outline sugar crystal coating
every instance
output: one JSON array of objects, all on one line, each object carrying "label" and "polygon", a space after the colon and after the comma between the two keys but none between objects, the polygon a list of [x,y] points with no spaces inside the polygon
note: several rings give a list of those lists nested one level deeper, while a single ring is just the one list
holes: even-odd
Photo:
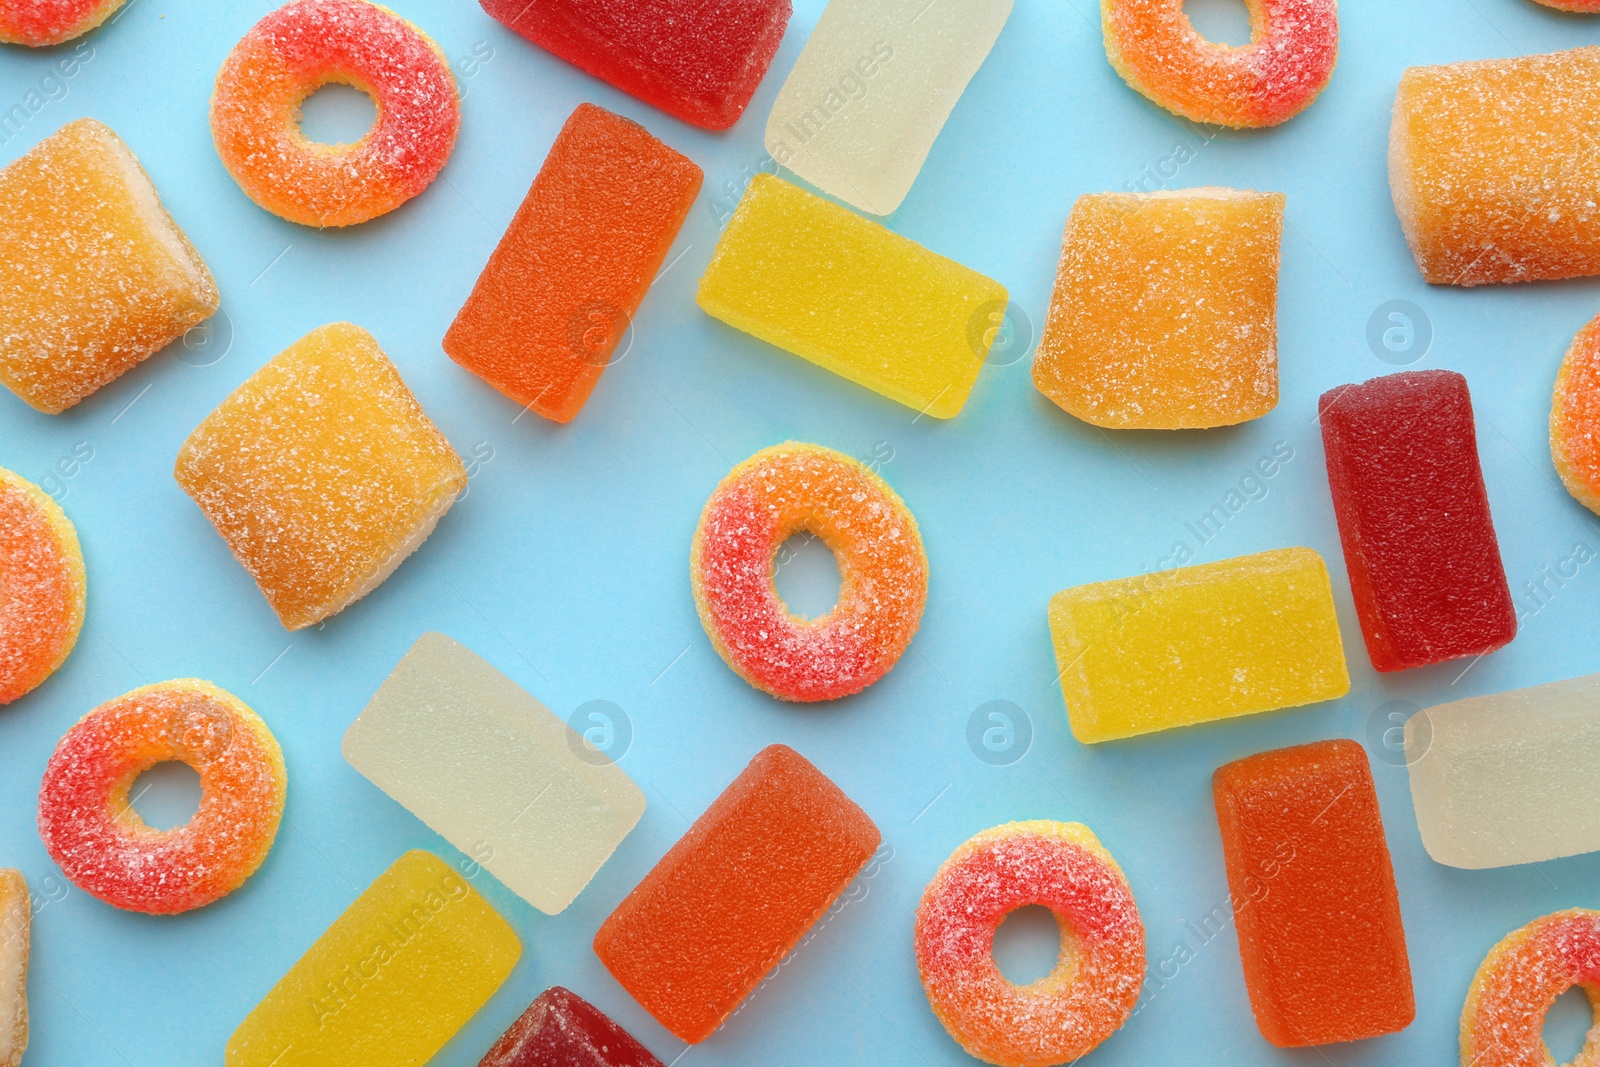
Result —
[{"label": "sugar crystal coating", "polygon": [[1550,433],[1553,462],[1564,484],[1572,495],[1592,511],[1600,513],[1600,317],[1596,317],[1576,335],[1561,365],[1553,390]]},{"label": "sugar crystal coating", "polygon": [[697,1043],[708,1037],[800,939],[873,855],[882,838],[872,820],[817,768],[787,746],[773,745],[761,751],[602,924],[593,942],[603,964],[641,1005],[683,1042]]},{"label": "sugar crystal coating", "polygon": [[29,1021],[26,988],[31,938],[32,900],[22,872],[14,869],[0,870],[0,1067],[19,1067],[29,1039]]},{"label": "sugar crystal coating", "polygon": [[301,629],[339,611],[375,588],[424,540],[466,485],[467,475],[461,460],[426,415],[374,338],[359,327],[340,322],[315,330],[268,362],[237,389],[190,434],[179,452],[174,477],[199,505],[258,584],[286,629]]},{"label": "sugar crystal coating", "polygon": [[1600,0],[1537,0],[1535,1],[1547,7],[1561,10],[1582,13],[1593,13],[1600,12]]},{"label": "sugar crystal coating", "polygon": [[541,993],[482,1059],[477,1067],[662,1067],[661,1062],[617,1023],[575,993],[557,985]]},{"label": "sugar crystal coating", "polygon": [[1182,429],[1231,425],[1267,414],[1278,402],[1276,310],[1284,194],[1200,188],[1147,194],[1093,194],[1079,197],[1068,220],[1052,299],[1032,370],[1035,386],[1065,411],[1096,425],[1115,428]]},{"label": "sugar crystal coating", "polygon": [[210,316],[221,302],[210,272],[166,210],[135,156],[109,128],[88,117],[67,124],[0,172],[0,324],[0,382],[36,409],[53,414],[77,404]]},{"label": "sugar crystal coating", "polygon": [[[102,24],[124,4],[127,0],[0,0],[0,42],[40,47],[59,44],[85,34]],[[0,1057],[0,1067],[4,1067],[5,1060]]]},{"label": "sugar crystal coating", "polygon": [[[1492,948],[1473,977],[1459,1025],[1462,1067],[1549,1067],[1555,1062],[1542,1037],[1547,1010],[1561,994],[1577,985],[1584,988],[1593,1007],[1600,982],[1600,912],[1576,908],[1543,916],[1510,933]],[[1570,1067],[1592,1067],[1600,1058],[1600,1043],[1591,1031],[1580,1054],[1571,1061]]]},{"label": "sugar crystal coating", "polygon": [[[139,688],[89,711],[59,742],[47,766],[39,796],[38,829],[47,850],[69,880],[85,892],[119,908],[151,914],[172,914],[207,905],[238,888],[263,862],[275,838],[285,802],[286,772],[278,742],[258,715],[235,697],[203,680],[181,679]],[[200,776],[202,798],[191,821],[170,830],[151,829],[132,807],[127,794],[141,773],[167,760],[188,763]]]},{"label": "sugar crystal coating", "polygon": [[[1139,996],[1145,969],[1145,931],[1130,888],[1119,866],[1086,826],[1050,821],[1013,822],[981,832],[960,846],[942,865],[925,891],[916,916],[915,947],[924,989],[936,1016],[967,1053],[999,1067],[1043,1067],[1075,1061],[1100,1045],[1127,1020]],[[994,934],[1009,912],[1028,905],[1043,905],[1053,912],[1062,931],[1062,952],[1051,974],[1025,986],[1014,985],[1001,973],[993,958]]]},{"label": "sugar crystal coating", "polygon": [[11,471],[0,468],[0,706],[11,702],[31,691],[63,664],[75,645],[84,620],[86,592],[85,566],[75,528],[58,505],[42,489]]}]

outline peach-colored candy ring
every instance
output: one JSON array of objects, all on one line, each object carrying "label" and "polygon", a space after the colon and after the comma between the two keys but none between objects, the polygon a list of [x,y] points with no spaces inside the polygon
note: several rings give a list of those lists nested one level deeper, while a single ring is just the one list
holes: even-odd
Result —
[{"label": "peach-colored candy ring", "polygon": [[0,467],[0,706],[17,699],[38,686],[64,662],[75,645],[84,620],[86,580],[83,558],[74,527],[56,503],[36,485]]},{"label": "peach-colored candy ring", "polygon": [[[1464,1007],[1460,1031],[1462,1065],[1473,1067],[1553,1067],[1554,1061],[1542,1038],[1546,1013],[1559,996],[1576,985],[1585,989],[1600,1021],[1600,911],[1573,909],[1540,917],[1510,934],[1490,950],[1475,976]],[[1600,1067],[1600,1043],[1592,1034],[1570,1067]]]},{"label": "peach-colored candy ring", "polygon": [[56,45],[79,36],[99,26],[123,5],[126,0],[0,0],[0,42],[22,44],[33,47]]}]

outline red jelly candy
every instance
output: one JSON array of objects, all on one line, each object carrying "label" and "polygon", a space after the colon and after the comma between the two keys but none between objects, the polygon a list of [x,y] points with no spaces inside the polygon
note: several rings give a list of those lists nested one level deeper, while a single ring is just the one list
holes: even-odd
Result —
[{"label": "red jelly candy", "polygon": [[1465,377],[1455,372],[1436,370],[1399,373],[1325,392],[1319,405],[1331,491],[1355,604],[1371,661],[1378,671],[1395,671],[1493,651],[1513,640],[1518,625],[1497,542],[1477,450],[1473,411]]},{"label": "red jelly candy", "polygon": [[727,129],[741,116],[776,53],[792,11],[791,0],[480,0],[481,5],[496,20],[557,56],[684,121],[712,130]]},{"label": "red jelly candy", "polygon": [[582,998],[561,986],[552,987],[539,996],[480,1061],[479,1067],[663,1067],[660,1061],[618,1024]]}]

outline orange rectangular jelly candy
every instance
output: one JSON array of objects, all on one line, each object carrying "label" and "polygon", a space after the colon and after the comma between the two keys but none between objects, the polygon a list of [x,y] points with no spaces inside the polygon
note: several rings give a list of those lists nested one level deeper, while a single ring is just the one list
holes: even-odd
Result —
[{"label": "orange rectangular jelly candy", "polygon": [[871,819],[817,768],[787,746],[774,745],[762,750],[604,922],[594,940],[595,951],[607,968],[638,1002],[678,1038],[694,1044],[708,1037],[800,939],[873,855],[882,837]]},{"label": "orange rectangular jelly candy", "polygon": [[577,415],[606,367],[618,357],[615,350],[655,278],[701,187],[701,168],[648,133],[642,126],[589,103],[575,109],[557,138],[525,198],[442,343],[447,355],[512,399],[548,419],[565,424]]},{"label": "orange rectangular jelly candy", "polygon": [[1368,758],[1357,742],[1339,739],[1265,752],[1223,766],[1214,774],[1214,793],[1246,985],[1255,1018],[1263,1036],[1277,1047],[1291,1048],[1362,1039],[1402,1030],[1415,1016],[1414,994],[1395,881]]}]

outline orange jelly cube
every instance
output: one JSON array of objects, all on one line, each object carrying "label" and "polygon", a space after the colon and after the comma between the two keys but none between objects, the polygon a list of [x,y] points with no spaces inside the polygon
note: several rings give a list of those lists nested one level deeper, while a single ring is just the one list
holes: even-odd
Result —
[{"label": "orange jelly cube", "polygon": [[706,1039],[801,938],[873,855],[882,837],[872,820],[817,768],[787,746],[773,745],[761,751],[605,921],[593,941],[599,959],[638,1002],[679,1039],[693,1043]]},{"label": "orange jelly cube", "polygon": [[1109,428],[1182,429],[1232,425],[1265,415],[1277,404],[1276,304],[1285,195],[1217,188],[1080,196],[1069,216],[1054,291],[1032,371],[1035,386],[1065,411],[1092,424]]},{"label": "orange jelly cube", "polygon": [[0,378],[0,382],[37,410],[55,414],[81,401],[214,313],[220,300],[214,280],[201,258],[163,207],[153,186],[130,149],[106,126],[89,118],[68,124],[0,172]]},{"label": "orange jelly cube", "polygon": [[701,187],[701,168],[648,133],[642,126],[590,104],[581,104],[564,125],[526,197],[444,339],[443,348],[451,358],[517,402],[558,423],[570,422],[586,402],[658,272]]},{"label": "orange jelly cube", "polygon": [[1340,739],[1265,752],[1222,766],[1214,775],[1214,793],[1247,990],[1258,1027],[1269,1042],[1285,1049],[1361,1039],[1402,1030],[1415,1016],[1414,996],[1396,886],[1368,759],[1360,744]]},{"label": "orange jelly cube", "polygon": [[461,460],[428,418],[374,338],[354,324],[338,323],[315,330],[260,368],[199,425],[182,445],[174,471],[179,484],[194,498],[253,577],[286,628],[295,631],[334,614],[378,586],[424,540],[466,485],[467,475]]}]

